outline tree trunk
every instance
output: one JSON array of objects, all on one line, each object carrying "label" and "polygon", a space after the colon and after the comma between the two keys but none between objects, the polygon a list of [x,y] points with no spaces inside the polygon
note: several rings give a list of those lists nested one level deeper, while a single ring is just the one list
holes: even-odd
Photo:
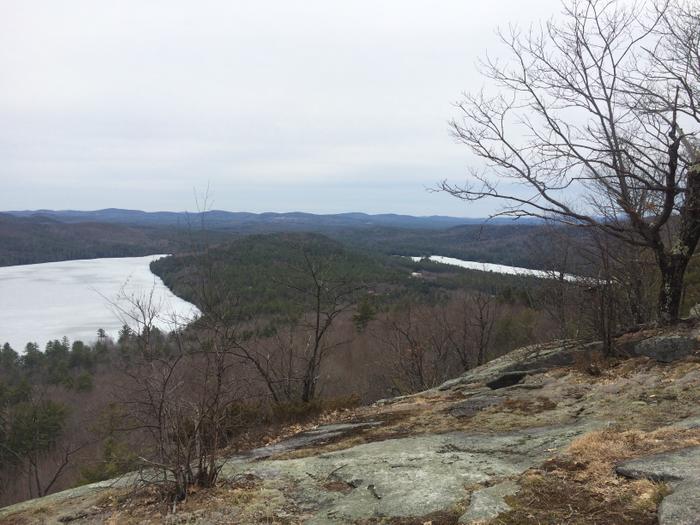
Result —
[{"label": "tree trunk", "polygon": [[689,261],[689,256],[675,254],[674,255],[663,257],[660,261],[659,265],[661,273],[661,284],[658,305],[659,322],[666,325],[671,324],[679,320],[680,314],[683,285],[685,272]]},{"label": "tree trunk", "polygon": [[307,403],[311,402],[315,398],[315,394],[317,378],[317,366],[315,365],[316,359],[314,356],[313,362],[309,364],[303,381],[302,396],[302,402]]},{"label": "tree trunk", "polygon": [[613,302],[612,281],[608,278],[603,285],[599,289],[599,308],[600,312],[599,327],[599,336],[603,343],[603,351],[604,355],[609,356],[613,355],[613,328],[615,323],[613,318],[614,312]]},{"label": "tree trunk", "polygon": [[683,288],[683,282],[686,269],[700,238],[700,163],[698,159],[700,152],[692,150],[692,145],[691,150],[694,157],[693,161],[688,168],[686,196],[684,204],[680,212],[680,224],[677,239],[669,251],[656,252],[662,279],[659,301],[659,321],[663,324],[669,324],[679,320]]}]

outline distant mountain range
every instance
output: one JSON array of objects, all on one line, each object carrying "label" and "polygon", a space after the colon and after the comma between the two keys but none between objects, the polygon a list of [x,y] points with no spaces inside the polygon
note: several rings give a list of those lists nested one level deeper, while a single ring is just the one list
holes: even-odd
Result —
[{"label": "distant mountain range", "polygon": [[372,215],[361,213],[318,215],[307,213],[256,213],[209,211],[204,213],[152,212],[116,209],[95,210],[97,211],[48,210],[0,212],[0,266],[104,257],[121,257],[145,255],[156,253],[178,253],[190,251],[203,242],[218,246],[239,237],[253,234],[314,232],[322,234],[348,245],[375,252],[396,255],[440,255],[495,263],[529,267],[545,267],[549,264],[536,255],[545,256],[547,251],[533,250],[531,245],[541,232],[541,225],[528,221],[472,219],[443,216],[420,217],[391,214]]},{"label": "distant mountain range", "polygon": [[230,230],[245,232],[256,231],[292,231],[296,230],[377,227],[385,227],[419,229],[442,229],[456,226],[488,223],[493,224],[513,224],[513,219],[502,218],[491,220],[483,218],[461,218],[445,216],[416,216],[392,214],[381,214],[373,215],[362,213],[316,214],[299,212],[279,213],[255,213],[214,210],[201,213],[175,212],[146,212],[142,211],[110,208],[92,211],[60,210],[32,210],[3,212],[16,217],[31,218],[42,217],[64,223],[77,223],[92,222],[138,226],[192,227],[201,228],[203,223],[207,229]]}]

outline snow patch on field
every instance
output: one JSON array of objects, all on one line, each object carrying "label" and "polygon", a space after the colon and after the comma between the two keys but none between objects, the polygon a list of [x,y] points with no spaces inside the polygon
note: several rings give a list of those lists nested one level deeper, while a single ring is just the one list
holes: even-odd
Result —
[{"label": "snow patch on field", "polygon": [[422,260],[427,259],[433,262],[450,265],[472,270],[512,275],[519,275],[550,279],[563,279],[570,282],[575,282],[581,280],[580,277],[570,274],[563,274],[563,277],[559,272],[530,269],[519,267],[497,264],[472,261],[467,261],[455,258],[433,255],[426,257],[422,257],[418,256],[410,257],[413,261],[418,262]]}]

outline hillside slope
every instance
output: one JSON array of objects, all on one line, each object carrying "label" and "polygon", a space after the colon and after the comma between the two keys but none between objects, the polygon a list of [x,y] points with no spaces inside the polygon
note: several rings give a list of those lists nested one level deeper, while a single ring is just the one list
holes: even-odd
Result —
[{"label": "hillside slope", "polygon": [[472,523],[516,524],[535,523],[675,524],[693,522],[699,501],[700,435],[700,326],[688,325],[669,330],[648,330],[622,336],[615,342],[620,357],[602,359],[598,343],[559,342],[519,349],[428,392],[378,402],[373,406],[326,416],[322,424],[285,440],[224,460],[221,483],[214,490],[196,492],[174,509],[162,505],[150,489],[133,490],[136,475],[82,487],[0,510],[2,523],[340,523],[441,524]]},{"label": "hillside slope", "polygon": [[66,224],[47,217],[38,216],[25,218],[0,213],[0,266],[90,258],[140,256],[158,253],[169,253],[175,246],[173,232],[158,231],[115,224],[96,223],[88,222],[73,224]]}]

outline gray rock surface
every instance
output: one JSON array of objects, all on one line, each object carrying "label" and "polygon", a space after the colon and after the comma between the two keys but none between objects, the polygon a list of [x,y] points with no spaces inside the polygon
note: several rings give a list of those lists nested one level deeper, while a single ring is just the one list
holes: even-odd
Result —
[{"label": "gray rock surface", "polygon": [[667,481],[673,493],[664,498],[659,509],[659,525],[700,525],[700,447],[691,447],[676,451],[659,454],[626,462],[617,466],[616,470],[618,474],[635,479],[645,478],[657,481]]},{"label": "gray rock surface", "polygon": [[639,356],[647,356],[660,362],[669,363],[687,356],[694,352],[697,346],[697,341],[694,337],[686,335],[658,335],[660,336],[651,337],[640,342],[634,347],[634,353]]},{"label": "gray rock surface", "polygon": [[556,341],[552,343],[535,345],[518,349],[508,354],[491,361],[437,387],[438,391],[456,389],[472,384],[498,382],[499,378],[522,374],[535,374],[552,368],[571,365],[580,356],[600,351],[603,347],[600,342],[581,344],[575,341]]},{"label": "gray rock surface", "polygon": [[482,410],[489,407],[499,405],[505,401],[505,397],[489,396],[476,396],[455,404],[450,408],[449,413],[456,417],[470,417]]},{"label": "gray rock surface", "polygon": [[673,488],[673,493],[664,498],[659,508],[658,515],[660,525],[700,525],[700,484],[696,482],[685,482],[676,484]]},{"label": "gray rock surface", "polygon": [[512,481],[506,481],[481,490],[476,491],[472,494],[469,506],[467,510],[459,519],[459,524],[469,524],[482,522],[496,518],[500,514],[510,510],[510,506],[505,502],[504,498],[517,493],[519,489],[519,485]]},{"label": "gray rock surface", "polygon": [[274,444],[254,449],[244,454],[235,457],[232,459],[262,459],[300,448],[319,444],[342,436],[351,431],[380,425],[382,422],[363,422],[365,423],[347,424],[337,424],[323,425],[311,430],[306,431]]},{"label": "gray rock surface", "polygon": [[[246,453],[228,458],[224,464],[232,463],[238,464],[261,460],[282,453],[331,440],[344,435],[351,431],[364,428],[380,425],[380,422],[363,422],[365,423],[323,425],[311,430],[306,431],[278,443],[254,449]],[[41,498],[25,501],[0,509],[0,523],[6,515],[27,509],[31,509],[39,505],[51,505],[52,503],[74,498],[84,498],[110,488],[119,488],[133,486],[138,480],[148,476],[148,472],[126,474],[118,478],[85,485],[48,495]]]},{"label": "gray rock surface", "polygon": [[696,304],[690,308],[688,317],[692,319],[696,319],[700,318],[700,304]]},{"label": "gray rock surface", "polygon": [[675,451],[640,458],[622,463],[616,467],[616,473],[629,478],[638,479],[645,478],[656,481],[666,481],[695,480],[700,482],[700,447],[691,447]]},{"label": "gray rock surface", "polygon": [[693,416],[685,419],[673,425],[673,427],[681,429],[691,429],[700,428],[700,416]]},{"label": "gray rock surface", "polygon": [[511,386],[516,385],[523,381],[528,374],[528,371],[511,371],[505,373],[494,379],[486,383],[486,386],[493,390],[504,388]]},{"label": "gray rock surface", "polygon": [[[292,460],[270,460],[253,464],[245,462],[232,462],[225,465],[222,475],[227,478],[243,473],[250,473],[263,479],[289,479],[297,489],[296,504],[314,515],[307,523],[346,523],[373,517],[396,517],[421,516],[451,508],[465,498],[465,486],[516,475],[537,464],[581,434],[591,429],[590,425],[570,425],[486,435],[480,434],[453,433],[393,439],[359,445],[345,450]],[[330,479],[344,483],[349,489],[345,491],[328,491],[324,487]]]}]

